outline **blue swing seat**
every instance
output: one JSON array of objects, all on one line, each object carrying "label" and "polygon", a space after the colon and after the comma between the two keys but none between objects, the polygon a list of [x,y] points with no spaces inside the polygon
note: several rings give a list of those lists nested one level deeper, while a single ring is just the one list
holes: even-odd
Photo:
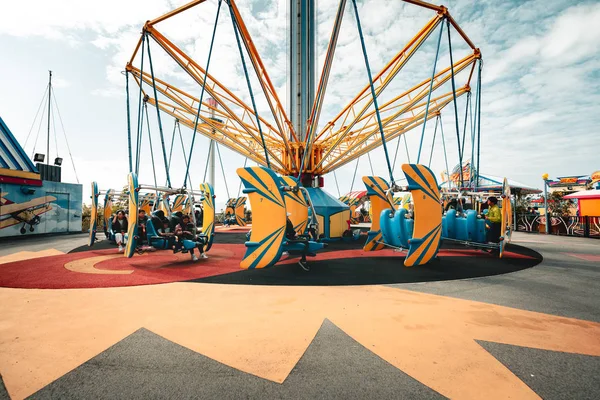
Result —
[{"label": "blue swing seat", "polygon": [[485,220],[477,217],[477,212],[474,210],[466,210],[466,215],[464,216],[457,215],[457,211],[450,209],[442,219],[442,238],[481,243],[486,243],[486,235]]},{"label": "blue swing seat", "polygon": [[382,211],[380,215],[380,224],[383,240],[388,245],[400,248],[409,249],[409,240],[413,237],[414,225],[414,220],[407,218],[408,211],[403,208],[395,212],[390,208],[389,208]]}]

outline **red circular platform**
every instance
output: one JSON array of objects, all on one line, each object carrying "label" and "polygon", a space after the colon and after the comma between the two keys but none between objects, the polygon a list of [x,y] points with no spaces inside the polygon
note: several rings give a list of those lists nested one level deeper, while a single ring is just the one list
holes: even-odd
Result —
[{"label": "red circular platform", "polygon": [[262,270],[242,270],[239,266],[246,249],[243,244],[228,244],[222,243],[212,246],[208,259],[192,262],[189,254],[175,254],[166,250],[152,252],[127,258],[113,249],[86,251],[14,262],[0,265],[0,287],[42,289],[67,289],[135,286],[187,281],[215,283],[302,285],[341,285],[381,284],[469,278],[511,272],[536,265],[542,259],[529,251],[505,252],[505,257],[501,260],[484,252],[470,249],[442,249],[437,255],[445,261],[424,266],[409,268],[403,266],[403,254],[387,249],[376,252],[366,252],[361,249],[333,249],[321,252],[315,258],[310,258],[311,272],[307,274],[295,265],[299,259],[283,257],[276,267]]},{"label": "red circular platform", "polygon": [[244,244],[221,244],[210,250],[209,259],[192,262],[189,254],[174,254],[170,251],[158,251],[128,258],[116,252],[116,249],[88,251],[14,262],[0,265],[0,287],[51,289],[117,287],[156,284],[183,281],[240,271],[239,262],[242,258],[245,250]]}]

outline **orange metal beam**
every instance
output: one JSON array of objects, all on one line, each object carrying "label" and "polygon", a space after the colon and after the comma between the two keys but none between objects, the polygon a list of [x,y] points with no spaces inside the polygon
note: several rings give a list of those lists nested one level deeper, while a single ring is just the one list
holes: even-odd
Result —
[{"label": "orange metal beam", "polygon": [[[355,141],[337,150],[337,156],[326,162],[324,162],[322,167],[315,170],[314,173],[319,174],[330,172],[365,153],[374,149],[382,144],[381,136],[376,134],[379,132],[377,124],[373,124],[374,129],[370,132],[366,132],[362,131],[360,140]],[[424,120],[426,101],[413,108],[418,111],[417,115],[404,119],[395,119],[392,121],[388,121],[384,129],[386,141],[390,141],[409,130],[406,127],[412,128],[421,124]],[[429,111],[428,120],[442,109],[453,101],[452,91],[432,100]],[[470,88],[466,86],[455,91],[457,98],[470,91]]]},{"label": "orange metal beam", "polygon": [[[360,116],[352,121],[352,126],[343,125],[341,129],[322,142],[327,144],[325,153],[316,167],[318,169],[322,163],[324,163],[331,153],[339,146],[352,140],[356,136],[350,129],[359,122],[369,123],[369,119],[374,118],[374,111],[364,117],[364,110]],[[426,97],[429,90],[430,79],[422,82],[418,85],[387,103],[381,107],[384,113],[395,103],[404,97],[408,97],[412,92],[417,92],[415,96],[403,107],[388,117],[384,118],[383,126],[397,118],[404,113],[408,111],[421,100]],[[448,67],[435,75],[434,82],[432,90],[435,90],[451,78],[451,68]],[[455,75],[467,67],[477,59],[476,55],[472,54],[456,62],[454,66],[454,71]],[[361,133],[365,126],[354,131],[354,132]],[[376,129],[371,132],[371,134],[376,133]]]},{"label": "orange metal beam", "polygon": [[172,11],[167,13],[162,16],[150,21],[147,21],[146,26],[151,26],[156,24],[167,19],[176,15],[193,7],[206,1],[207,0],[195,0],[180,7]]},{"label": "orange metal beam", "polygon": [[280,131],[284,133],[283,138],[287,145],[287,139],[288,133],[296,142],[299,139],[294,131],[291,123],[279,99],[275,89],[260,56],[253,42],[249,32],[246,26],[234,0],[229,0],[233,12],[238,23],[242,39],[250,57],[254,68],[260,82],[262,88],[275,119],[277,125]]},{"label": "orange metal beam", "polygon": [[[383,91],[400,71],[422,44],[438,25],[444,17],[437,15],[429,21],[411,41],[399,52],[395,55],[392,59],[373,79],[375,90],[377,97]],[[318,140],[322,138],[336,123],[340,121],[346,132],[350,131],[356,122],[373,102],[372,96],[370,92],[370,85],[367,84],[351,102],[331,121],[326,125],[316,138]],[[360,111],[354,109],[361,105]],[[348,120],[354,116],[354,120]]]},{"label": "orange metal beam", "polygon": [[[236,147],[238,152],[245,155],[256,152],[255,147],[260,150],[258,154],[254,154],[253,159],[261,164],[266,166],[266,161],[258,132],[255,126],[243,122],[248,119],[252,121],[249,114],[245,113],[241,117],[237,115],[232,115],[225,109],[211,107],[207,102],[203,102],[202,110],[199,119],[197,127],[211,125],[217,132],[213,132],[199,129],[198,132],[214,140],[216,133],[228,138],[229,142],[221,137],[218,141],[229,148]],[[172,103],[162,100],[158,101],[161,110],[181,120],[186,120],[185,125],[193,129],[197,111],[199,99],[192,96],[181,90],[174,87],[155,77],[156,88],[163,98],[171,101]],[[283,154],[283,144],[275,138],[264,136],[267,144],[267,151],[274,160],[273,168],[279,171],[283,171],[284,167],[281,161]],[[140,80],[152,88],[152,80],[151,75],[145,72],[140,77],[140,70],[131,66],[129,70],[139,86]],[[215,118],[222,119],[221,123],[216,124],[210,118],[211,111],[215,113]],[[156,100],[149,95],[149,103],[155,105]]]}]

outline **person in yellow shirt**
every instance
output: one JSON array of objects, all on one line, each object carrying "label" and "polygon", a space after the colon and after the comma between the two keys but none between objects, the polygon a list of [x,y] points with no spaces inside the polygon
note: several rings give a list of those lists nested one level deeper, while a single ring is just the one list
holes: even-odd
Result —
[{"label": "person in yellow shirt", "polygon": [[487,222],[486,224],[488,228],[487,233],[487,239],[488,243],[498,243],[500,237],[502,216],[500,208],[497,206],[498,200],[496,197],[492,196],[487,199],[488,212],[486,216]]}]

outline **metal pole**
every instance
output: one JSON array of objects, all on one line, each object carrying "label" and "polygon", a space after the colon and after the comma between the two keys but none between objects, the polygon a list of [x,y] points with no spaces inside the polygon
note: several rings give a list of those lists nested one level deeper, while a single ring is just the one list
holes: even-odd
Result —
[{"label": "metal pole", "polygon": [[289,107],[292,125],[300,141],[304,141],[306,137],[306,128],[315,95],[316,35],[316,20],[315,15],[316,11],[315,0],[290,0],[290,33],[289,66],[290,70],[289,81],[290,89],[289,93],[290,99]]},{"label": "metal pole", "polygon": [[550,231],[549,226],[550,222],[550,218],[548,210],[547,193],[547,179],[544,179],[544,199],[545,217],[546,221],[545,226],[545,234],[549,234]]},{"label": "metal pole", "polygon": [[48,121],[47,126],[47,154],[46,152],[47,160],[47,165],[50,165],[50,155],[49,151],[50,139],[50,128],[51,106],[51,92],[52,88],[51,84],[52,76],[52,71],[49,71],[49,77],[48,104],[48,118],[47,116]]},{"label": "metal pole", "polygon": [[[215,141],[211,138],[209,146],[210,147],[209,154],[209,164],[208,183],[215,189]],[[210,108],[210,118],[213,119],[215,118],[215,112],[214,108]],[[211,105],[215,104],[216,107],[216,101],[209,99],[208,101]],[[216,134],[214,127],[212,130],[213,137]]]}]

